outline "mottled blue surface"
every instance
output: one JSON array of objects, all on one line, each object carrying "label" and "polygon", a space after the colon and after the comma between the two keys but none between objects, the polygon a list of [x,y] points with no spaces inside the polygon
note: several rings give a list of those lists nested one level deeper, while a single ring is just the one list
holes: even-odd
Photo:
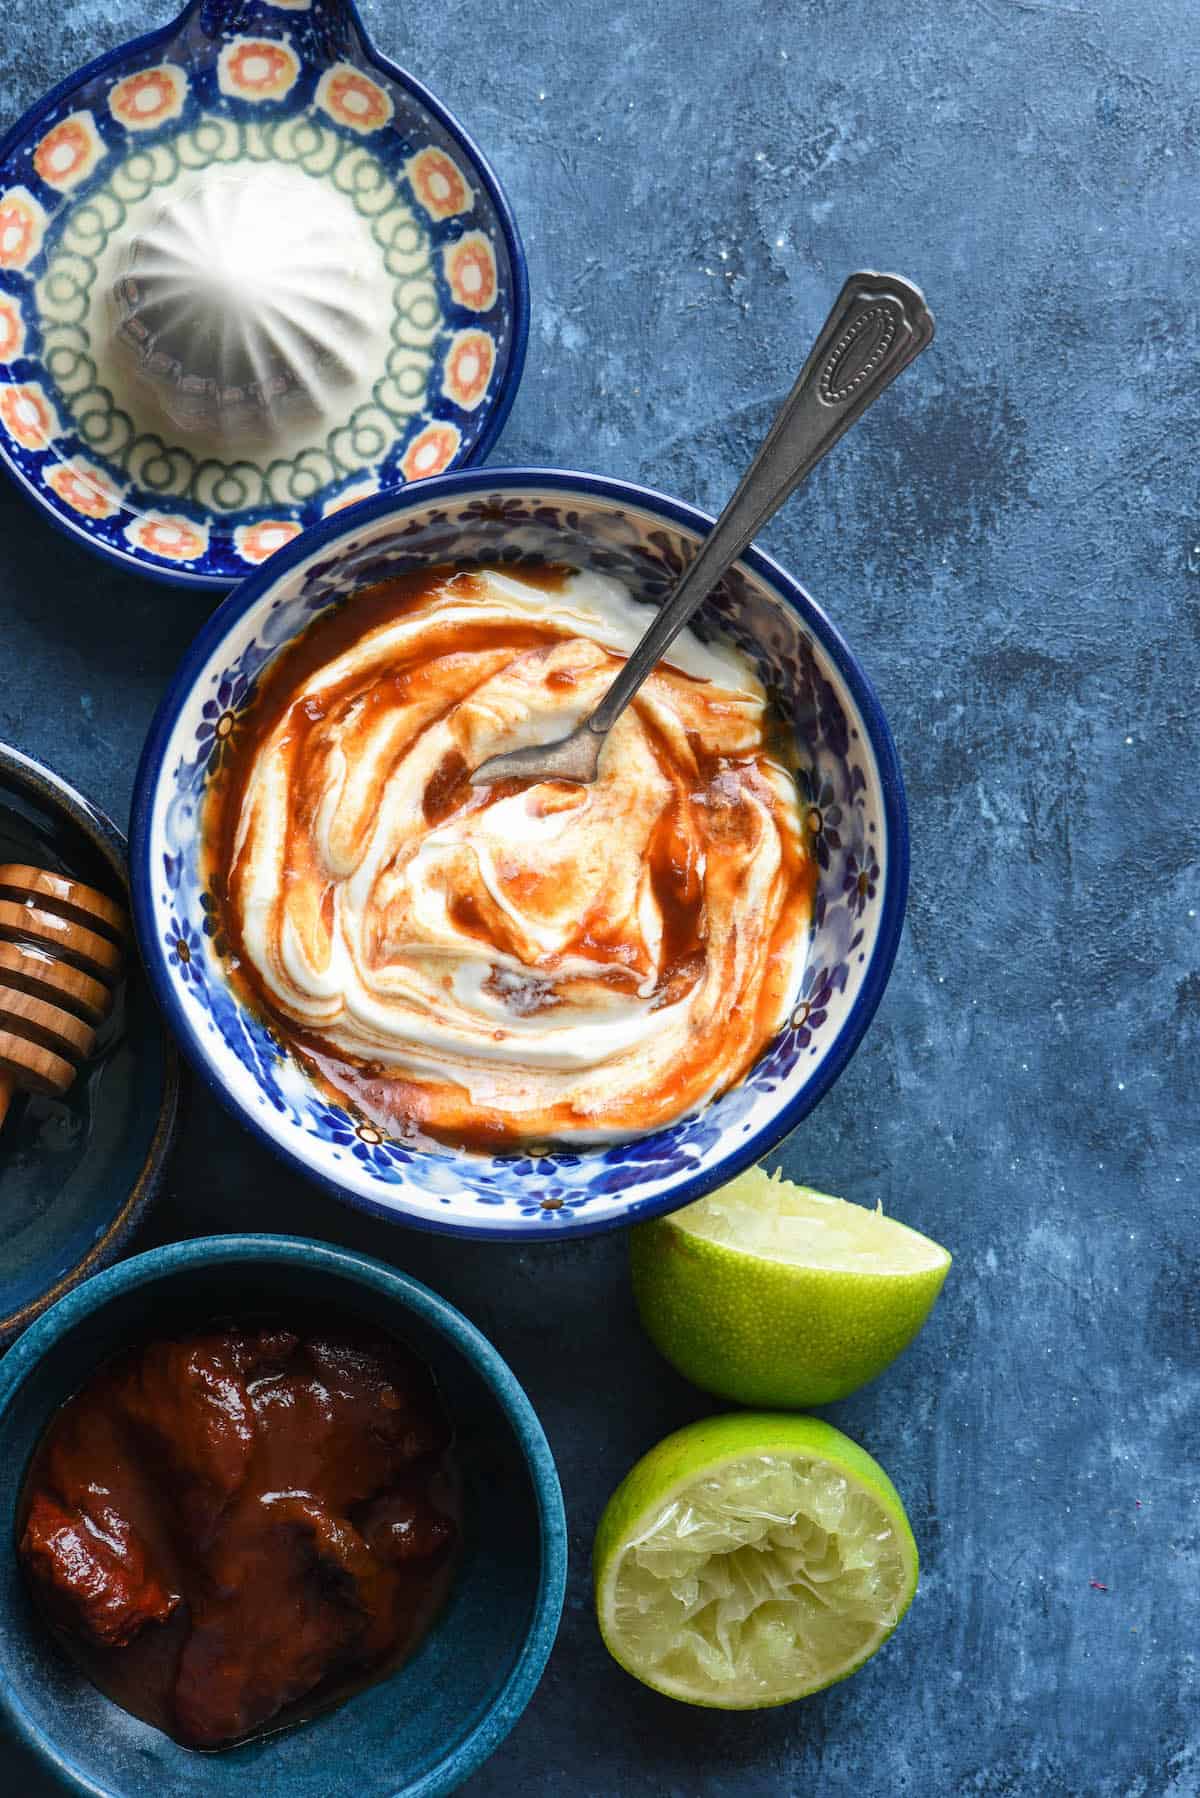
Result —
[{"label": "mottled blue surface", "polygon": [[[1013,1798],[1193,1798],[1199,1788],[1197,1457],[1200,1435],[1198,688],[1200,681],[1200,499],[1195,471],[1200,197],[1200,44],[1191,0],[916,0],[904,9],[871,0],[639,0],[614,6],[463,0],[424,8],[367,2],[379,43],[459,109],[509,186],[531,256],[534,319],[527,375],[496,459],[580,463],[718,505],[785,389],[844,272],[861,263],[895,267],[923,282],[940,321],[937,345],[763,538],[841,622],[878,682],[900,744],[914,820],[909,922],[889,995],[853,1068],[785,1150],[788,1172],[894,1211],[952,1247],[957,1264],[929,1327],[894,1371],[829,1414],[882,1458],[906,1497],[925,1561],[920,1597],[895,1639],[861,1675],[822,1698],[777,1713],[726,1717],[678,1708],[638,1688],[606,1660],[591,1618],[585,1559],[606,1493],[641,1450],[706,1403],[663,1369],[635,1326],[619,1238],[524,1250],[387,1234],[306,1191],[197,1097],[157,1230],[280,1225],[364,1246],[431,1282],[491,1334],[533,1396],[560,1460],[576,1555],[563,1632],[543,1685],[514,1736],[466,1789],[476,1798],[716,1798]],[[205,609],[110,572],[63,543],[7,489],[0,493],[0,735],[49,760],[120,817],[153,703]],[[159,12],[159,0],[78,0],[9,16],[0,61],[5,112]]]}]

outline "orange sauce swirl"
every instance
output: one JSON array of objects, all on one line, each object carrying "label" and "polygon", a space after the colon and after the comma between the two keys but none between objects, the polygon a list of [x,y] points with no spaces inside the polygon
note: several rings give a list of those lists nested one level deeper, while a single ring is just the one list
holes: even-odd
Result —
[{"label": "orange sauce swirl", "polygon": [[489,1151],[623,1139],[673,1122],[741,1079],[783,1021],[799,983],[817,879],[793,779],[769,751],[766,697],[740,656],[684,633],[612,731],[596,782],[470,785],[469,772],[495,751],[564,734],[597,703],[644,625],[645,614],[614,581],[568,569],[455,572],[439,568],[366,589],[320,619],[272,664],[210,787],[203,827],[210,874],[237,982],[321,1081],[384,1132]]}]

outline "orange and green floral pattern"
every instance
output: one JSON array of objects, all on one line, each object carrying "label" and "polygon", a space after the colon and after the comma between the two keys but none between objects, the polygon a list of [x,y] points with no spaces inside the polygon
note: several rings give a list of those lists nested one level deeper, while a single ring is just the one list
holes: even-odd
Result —
[{"label": "orange and green floral pattern", "polygon": [[0,270],[24,270],[38,253],[42,245],[47,222],[46,214],[41,205],[24,186],[14,186],[0,194]]},{"label": "orange and green floral pattern", "polygon": [[134,519],[126,526],[125,537],[132,548],[172,562],[180,563],[192,561],[206,553],[209,537],[208,527],[183,516],[150,512]]},{"label": "orange and green floral pattern", "polygon": [[454,333],[446,354],[442,392],[460,408],[469,411],[476,409],[486,393],[494,369],[496,353],[495,340],[485,331],[470,329]]},{"label": "orange and green floral pattern", "polygon": [[11,297],[0,295],[0,364],[10,363],[21,355],[25,344],[25,326],[19,306]]},{"label": "orange and green floral pattern", "polygon": [[121,508],[122,491],[103,469],[78,456],[67,462],[56,463],[46,470],[46,485],[73,511],[86,518],[98,520],[115,516]]},{"label": "orange and green floral pattern", "polygon": [[478,230],[466,234],[444,250],[444,266],[447,283],[456,302],[470,311],[483,312],[492,308],[497,296],[497,273],[494,253],[488,238]]},{"label": "orange and green floral pattern", "polygon": [[248,563],[258,565],[268,560],[273,554],[300,534],[301,526],[295,520],[279,519],[267,519],[248,525],[238,526],[234,532],[234,544],[237,554]]},{"label": "orange and green floral pattern", "polygon": [[84,110],[70,115],[51,128],[34,148],[33,167],[43,182],[60,192],[70,191],[89,177],[100,161],[108,152],[96,126],[92,112]]},{"label": "orange and green floral pattern", "polygon": [[[490,179],[455,126],[346,39],[330,67],[324,0],[248,0],[223,9],[209,62],[188,30],[99,69],[75,90],[33,110],[0,178],[0,458],[61,522],[125,565],[137,555],[177,585],[237,580],[294,541],[305,526],[385,490],[442,473],[486,448],[524,350],[525,302],[519,263]],[[185,430],[171,433],[109,350],[106,298],[112,287],[116,234],[170,203],[171,189],[213,163],[232,164],[242,157],[294,166],[343,195],[367,228],[387,306],[386,334],[331,421],[290,425],[282,445],[204,445]]]},{"label": "orange and green floral pattern", "polygon": [[450,466],[460,446],[461,434],[455,425],[444,422],[435,422],[425,427],[411,442],[402,459],[400,466],[406,481],[413,482],[440,474]]},{"label": "orange and green floral pattern", "polygon": [[249,101],[276,101],[285,97],[294,85],[300,73],[299,59],[287,40],[245,37],[237,37],[224,44],[218,59],[218,84],[223,94]]},{"label": "orange and green floral pattern", "polygon": [[380,129],[391,121],[394,109],[391,97],[382,86],[351,64],[343,62],[331,66],[321,78],[316,88],[315,101],[335,122],[365,135]]},{"label": "orange and green floral pattern", "polygon": [[174,63],[164,63],[129,76],[118,82],[111,91],[108,103],[112,118],[131,131],[147,131],[181,116],[188,89],[188,81],[184,70]]},{"label": "orange and green floral pattern", "polygon": [[53,404],[40,382],[7,385],[0,389],[0,419],[8,433],[23,448],[34,451],[45,450],[56,436],[60,435],[62,428]]},{"label": "orange and green floral pattern", "polygon": [[410,158],[405,170],[415,196],[428,215],[435,220],[442,220],[469,211],[474,201],[474,194],[458,166],[447,153],[431,145]]}]

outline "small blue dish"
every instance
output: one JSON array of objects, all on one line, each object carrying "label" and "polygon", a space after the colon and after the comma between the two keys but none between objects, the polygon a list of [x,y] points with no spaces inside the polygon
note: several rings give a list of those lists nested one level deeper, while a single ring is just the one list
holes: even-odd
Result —
[{"label": "small blue dish", "polygon": [[[352,0],[189,0],[178,20],[100,57],[49,92],[0,140],[0,462],[53,523],[109,559],[180,587],[226,589],[315,521],[362,499],[486,457],[512,405],[524,363],[529,313],[525,258],[507,199],[479,149],[433,94],[374,50]],[[182,341],[147,300],[146,280],[181,286],[159,258],[163,223],[195,258],[185,289],[194,300],[204,273],[228,264],[247,317],[261,322],[238,356],[211,359],[238,307],[219,304]],[[315,211],[325,219],[318,284],[329,309],[313,311],[313,290],[297,288],[297,265],[263,253],[272,286],[238,273],[273,221],[295,219],[293,251],[304,267]],[[235,226],[243,203],[251,210],[241,239]]]},{"label": "small blue dish", "polygon": [[574,1150],[490,1155],[385,1138],[371,1121],[326,1098],[232,984],[200,836],[205,793],[270,661],[324,612],[373,582],[424,567],[564,563],[616,575],[639,601],[661,602],[713,522],[705,514],[648,489],[588,474],[536,469],[490,469],[446,476],[409,492],[372,501],[307,533],[230,596],[197,636],[155,717],[135,783],[131,857],[136,928],[154,989],[182,1046],[219,1098],[272,1148],[338,1196],[376,1216],[455,1234],[513,1240],[611,1229],[688,1204],[763,1157],[828,1091],[853,1054],[885,989],[899,939],[907,892],[908,830],[902,778],[889,726],[866,673],[837,630],[797,581],[751,547],[698,613],[699,630],[720,632],[748,656],[795,738],[818,873],[807,965],[789,1020],[741,1082],[691,1116],[635,1140]]},{"label": "small blue dish", "polygon": [[[45,1769],[69,1791],[95,1798],[405,1798],[433,1798],[456,1787],[491,1754],[522,1713],[538,1682],[554,1641],[563,1605],[567,1554],[565,1517],[557,1474],[543,1431],[522,1389],[493,1347],[460,1313],[421,1284],[369,1258],[300,1238],[247,1235],[198,1239],[155,1249],[92,1279],[47,1312],[0,1363],[0,1715]],[[261,1312],[323,1303],[403,1337],[432,1368],[454,1425],[465,1487],[464,1554],[445,1608],[411,1660],[389,1678],[334,1709],[278,1734],[216,1754],[191,1751],[125,1712],[94,1689],[52,1640],[31,1603],[13,1548],[17,1502],[31,1453],[55,1412],[103,1359],[158,1328],[169,1330],[240,1310]]]},{"label": "small blue dish", "polygon": [[[132,956],[113,1011],[99,1033],[94,1053],[64,1097],[16,1096],[0,1137],[0,1348],[80,1281],[106,1267],[123,1252],[156,1191],[174,1134],[179,1084],[178,1059],[151,998],[139,963]],[[22,862],[68,874],[121,898],[126,890],[125,839],[104,815],[47,768],[0,743],[0,862]]]}]

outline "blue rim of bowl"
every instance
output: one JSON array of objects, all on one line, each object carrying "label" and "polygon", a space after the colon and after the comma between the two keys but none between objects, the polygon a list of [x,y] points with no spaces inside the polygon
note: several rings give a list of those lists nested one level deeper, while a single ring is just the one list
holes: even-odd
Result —
[{"label": "blue rim of bowl", "polygon": [[[488,1709],[452,1755],[452,1765],[431,1768],[415,1785],[399,1789],[396,1798],[437,1798],[453,1790],[487,1760],[513,1728],[532,1698],[556,1639],[565,1598],[568,1546],[565,1509],[555,1462],[540,1421],[521,1384],[496,1348],[458,1309],[422,1283],[376,1259],[309,1238],[251,1233],[190,1239],[159,1247],[121,1263],[55,1303],[0,1361],[0,1415],[42,1355],[64,1331],[114,1298],[190,1265],[215,1268],[261,1258],[309,1269],[314,1265],[367,1286],[419,1317],[445,1337],[481,1374],[515,1432],[531,1479],[538,1513],[541,1547],[539,1578],[529,1629],[516,1663]],[[73,1789],[93,1798],[112,1798],[48,1741],[7,1686],[0,1693],[0,1705],[27,1745]]]},{"label": "blue rim of bowl", "polygon": [[[71,1290],[112,1263],[121,1254],[157,1194],[176,1133],[180,1091],[180,1063],[174,1040],[164,1027],[162,1034],[164,1077],[163,1094],[154,1131],[138,1176],[115,1218],[86,1254],[45,1292],[0,1320],[0,1351]],[[61,808],[83,834],[88,835],[106,851],[114,872],[128,886],[126,838],[108,816],[51,769],[9,745],[0,742],[0,775],[25,784],[54,808]]]},{"label": "blue rim of bowl", "polygon": [[[511,205],[491,165],[460,121],[426,86],[379,51],[363,23],[356,0],[343,0],[365,60],[409,92],[455,139],[481,179],[497,217],[505,242],[513,282],[513,337],[508,365],[483,430],[460,465],[465,470],[485,461],[512,409],[524,370],[531,321],[527,259]],[[4,434],[0,432],[0,468],[58,532],[74,542],[80,542],[101,559],[172,588],[220,594],[240,584],[223,577],[166,568],[99,540],[48,503],[41,489],[31,483],[10,456]],[[192,0],[165,26],[126,41],[65,77],[30,107],[0,139],[0,168],[39,122],[77,88],[133,57],[175,41],[185,17],[200,8],[204,0]],[[381,497],[394,498],[410,489],[408,484],[390,489]]]},{"label": "blue rim of bowl", "polygon": [[[130,864],[135,927],[152,988],[189,1060],[221,1103],[271,1151],[344,1202],[370,1215],[443,1234],[515,1242],[547,1239],[551,1235],[508,1224],[469,1224],[436,1216],[398,1200],[389,1204],[343,1188],[266,1132],[217,1077],[176,994],[154,926],[149,863],[149,838],[154,788],[174,721],[195,680],[229,628],[290,568],[337,539],[410,504],[425,507],[467,494],[526,487],[575,491],[655,513],[704,535],[715,522],[710,515],[644,486],[582,472],[521,467],[477,469],[430,478],[415,489],[366,499],[353,509],[311,527],[240,584],[210,616],[190,646],[155,714],[135,776],[130,825]],[[803,587],[769,556],[751,545],[738,563],[764,579],[810,630],[845,681],[860,712],[879,773],[887,835],[887,872],[877,936],[863,983],[841,1031],[813,1077],[775,1117],[712,1168],[700,1171],[674,1191],[631,1203],[607,1217],[575,1213],[569,1226],[555,1225],[553,1238],[594,1235],[681,1208],[726,1182],[770,1152],[828,1093],[854,1054],[884,994],[898,947],[906,905],[909,870],[909,826],[904,786],[894,739],[873,685],[838,630]]]}]

